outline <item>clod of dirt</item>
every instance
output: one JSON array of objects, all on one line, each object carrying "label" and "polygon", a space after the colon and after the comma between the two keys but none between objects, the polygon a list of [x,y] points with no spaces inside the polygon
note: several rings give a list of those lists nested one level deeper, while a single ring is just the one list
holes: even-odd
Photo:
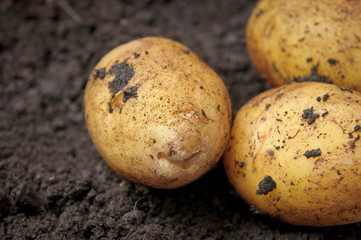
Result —
[{"label": "clod of dirt", "polygon": [[309,125],[315,122],[316,119],[319,118],[320,115],[315,113],[314,114],[314,110],[312,106],[311,108],[303,110],[302,118],[307,119],[307,122]]},{"label": "clod of dirt", "polygon": [[272,178],[272,177],[268,175],[263,179],[261,180],[258,186],[259,187],[257,191],[256,192],[257,195],[266,195],[270,192],[274,190],[276,187],[276,183]]},{"label": "clod of dirt", "polygon": [[108,87],[112,94],[113,99],[115,95],[115,94],[120,91],[124,89],[125,87],[133,77],[134,76],[134,72],[133,65],[127,63],[127,60],[123,61],[124,62],[114,64],[111,68],[108,73],[114,75],[114,79],[110,82],[108,83]]},{"label": "clod of dirt", "polygon": [[304,156],[306,156],[306,158],[317,157],[321,155],[321,151],[318,147],[318,149],[308,150],[304,153]]}]

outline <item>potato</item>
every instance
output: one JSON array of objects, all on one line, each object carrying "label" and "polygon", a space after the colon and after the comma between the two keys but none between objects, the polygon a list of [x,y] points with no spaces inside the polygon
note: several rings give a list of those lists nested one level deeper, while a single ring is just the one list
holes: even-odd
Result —
[{"label": "potato", "polygon": [[103,57],[92,72],[87,83],[84,100],[85,106],[85,117],[89,133],[94,144],[100,154],[112,169],[131,181],[162,189],[177,188],[194,181],[216,165],[224,151],[229,137],[231,117],[231,104],[227,89],[218,75],[192,52],[186,47],[174,41],[158,37],[148,37],[129,42],[114,49]]},{"label": "potato", "polygon": [[338,87],[330,84],[313,82],[288,84],[269,90],[255,97],[242,107],[237,114],[232,127],[230,141],[224,156],[224,166],[229,180],[244,200],[248,203],[276,218],[295,225],[319,226],[339,225],[361,221],[361,202],[359,197],[361,192],[361,93]]},{"label": "potato", "polygon": [[257,69],[273,86],[277,86],[294,81],[311,81],[330,82],[348,88],[361,91],[361,1],[327,0],[306,0],[302,1],[294,0],[260,0],[249,19],[246,31],[246,40],[248,52]]}]

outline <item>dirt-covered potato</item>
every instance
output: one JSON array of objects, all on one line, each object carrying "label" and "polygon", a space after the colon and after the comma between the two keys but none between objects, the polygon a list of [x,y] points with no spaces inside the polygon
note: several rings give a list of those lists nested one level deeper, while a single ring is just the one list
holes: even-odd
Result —
[{"label": "dirt-covered potato", "polygon": [[275,87],[292,81],[318,81],[331,82],[344,87],[361,91],[361,1],[327,0],[302,0],[260,0],[256,6],[248,22],[246,33],[247,48],[250,56],[259,72]]},{"label": "dirt-covered potato", "polygon": [[255,97],[242,107],[237,114],[232,127],[230,141],[224,156],[224,164],[227,175],[230,182],[246,202],[276,218],[286,222],[298,225],[319,226],[339,225],[361,221],[361,203],[360,199],[361,187],[361,94],[357,92],[324,83],[307,82],[289,84],[269,90]]},{"label": "dirt-covered potato", "polygon": [[218,75],[189,49],[179,43],[167,39],[156,37],[149,37],[132,41],[115,48],[103,57],[89,77],[85,93],[85,116],[87,125],[92,141],[101,155],[112,168],[127,179],[156,188],[176,188],[192,182],[214,167],[220,158],[226,146],[229,136],[231,117],[231,104],[227,89]]}]

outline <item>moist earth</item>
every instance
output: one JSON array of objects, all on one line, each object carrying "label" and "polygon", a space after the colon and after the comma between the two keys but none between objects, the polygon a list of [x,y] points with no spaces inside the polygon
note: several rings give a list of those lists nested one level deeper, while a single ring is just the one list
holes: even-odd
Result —
[{"label": "moist earth", "polygon": [[[269,88],[268,84],[258,75],[248,57],[245,45],[245,30],[246,22],[256,2],[251,0],[201,1],[188,0],[132,1],[100,0],[86,1],[64,0],[2,0],[0,6],[0,239],[361,239],[360,224],[322,228],[315,228],[292,226],[271,218],[243,202],[227,181],[221,161],[214,169],[195,182],[179,189],[171,190],[158,190],[131,183],[118,175],[107,166],[92,144],[84,122],[83,94],[87,79],[98,60],[111,49],[122,43],[144,36],[163,36],[181,42],[197,54],[221,76],[230,92],[234,115],[239,108],[255,95]],[[100,70],[96,73],[101,77],[104,73]]]}]

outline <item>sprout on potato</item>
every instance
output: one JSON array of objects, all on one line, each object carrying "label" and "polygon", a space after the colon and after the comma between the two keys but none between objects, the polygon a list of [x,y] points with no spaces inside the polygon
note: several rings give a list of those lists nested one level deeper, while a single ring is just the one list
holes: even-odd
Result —
[{"label": "sprout on potato", "polygon": [[229,180],[245,201],[272,216],[292,224],[314,226],[328,226],[346,224],[361,221],[361,202],[359,198],[361,191],[361,139],[361,93],[354,91],[349,91],[331,84],[311,82],[295,83],[268,90],[252,99],[239,110],[233,124],[229,145],[223,157],[225,169]]},{"label": "sprout on potato", "polygon": [[157,37],[148,37],[129,42],[114,49],[104,56],[96,66],[89,78],[86,88],[84,100],[85,104],[85,118],[92,141],[103,158],[114,170],[131,181],[140,183],[157,188],[176,188],[192,182],[214,167],[220,158],[228,141],[231,121],[231,104],[227,89],[218,75],[192,52],[186,47],[174,41]]}]

